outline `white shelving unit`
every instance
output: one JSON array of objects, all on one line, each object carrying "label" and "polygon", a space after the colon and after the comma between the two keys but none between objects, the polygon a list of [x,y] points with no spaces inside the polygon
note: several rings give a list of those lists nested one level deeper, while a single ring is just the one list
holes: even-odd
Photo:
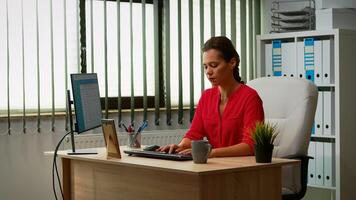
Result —
[{"label": "white shelving unit", "polygon": [[[356,190],[354,185],[356,181],[356,159],[354,155],[356,151],[356,53],[356,31],[348,30],[334,29],[332,30],[310,31],[268,34],[257,36],[257,77],[272,76],[271,69],[277,69],[275,64],[271,64],[268,58],[274,55],[269,49],[273,42],[277,40],[290,46],[288,51],[290,59],[286,62],[281,62],[281,76],[290,76],[306,78],[300,71],[300,69],[305,69],[305,63],[301,63],[301,59],[305,59],[304,54],[300,56],[300,43],[305,44],[306,38],[313,38],[316,45],[317,41],[331,41],[330,50],[330,72],[329,77],[332,77],[328,83],[317,81],[325,75],[317,71],[317,65],[322,65],[324,64],[314,63],[315,71],[314,80],[320,91],[330,91],[334,94],[332,97],[335,105],[330,108],[333,120],[333,128],[330,134],[319,133],[311,136],[311,141],[317,141],[323,145],[327,143],[332,143],[334,147],[332,150],[332,161],[333,181],[331,185],[310,184],[307,186],[312,189],[319,188],[330,191],[330,199],[343,200],[352,200],[356,199]],[[284,64],[288,64],[288,69],[284,69]],[[283,54],[283,49],[282,47],[279,53]],[[304,52],[308,51],[304,48]]]}]

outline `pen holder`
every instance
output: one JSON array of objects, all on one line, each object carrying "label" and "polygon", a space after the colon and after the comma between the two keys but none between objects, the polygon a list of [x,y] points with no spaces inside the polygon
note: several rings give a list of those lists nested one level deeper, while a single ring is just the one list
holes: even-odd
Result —
[{"label": "pen holder", "polygon": [[130,148],[141,148],[141,136],[140,132],[139,134],[130,133],[129,135],[128,133],[128,141],[127,146]]}]

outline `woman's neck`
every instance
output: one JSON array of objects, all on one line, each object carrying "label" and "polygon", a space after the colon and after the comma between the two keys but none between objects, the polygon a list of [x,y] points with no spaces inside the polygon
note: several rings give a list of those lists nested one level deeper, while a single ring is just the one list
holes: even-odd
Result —
[{"label": "woman's neck", "polygon": [[241,83],[238,82],[234,80],[229,83],[224,85],[220,85],[219,87],[221,102],[225,103],[234,91],[239,87]]}]

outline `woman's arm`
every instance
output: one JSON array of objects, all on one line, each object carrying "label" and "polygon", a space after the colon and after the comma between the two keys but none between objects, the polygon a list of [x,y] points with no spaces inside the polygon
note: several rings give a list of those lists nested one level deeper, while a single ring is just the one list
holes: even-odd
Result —
[{"label": "woman's arm", "polygon": [[249,145],[245,143],[242,143],[234,145],[231,146],[218,148],[212,149],[211,153],[210,153],[209,157],[223,157],[242,156],[246,156],[253,155],[253,153],[252,153]]}]

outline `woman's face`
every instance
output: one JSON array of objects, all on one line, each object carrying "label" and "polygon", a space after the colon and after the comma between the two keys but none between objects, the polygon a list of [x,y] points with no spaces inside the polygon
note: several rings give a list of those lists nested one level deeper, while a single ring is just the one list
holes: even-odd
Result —
[{"label": "woman's face", "polygon": [[228,62],[226,62],[219,51],[214,49],[210,49],[210,50],[204,52],[203,55],[203,64],[205,71],[207,77],[212,84],[212,86],[215,86],[224,85],[224,83],[229,83],[233,78],[234,80],[233,73],[233,69],[236,63],[236,59],[232,59]]}]

